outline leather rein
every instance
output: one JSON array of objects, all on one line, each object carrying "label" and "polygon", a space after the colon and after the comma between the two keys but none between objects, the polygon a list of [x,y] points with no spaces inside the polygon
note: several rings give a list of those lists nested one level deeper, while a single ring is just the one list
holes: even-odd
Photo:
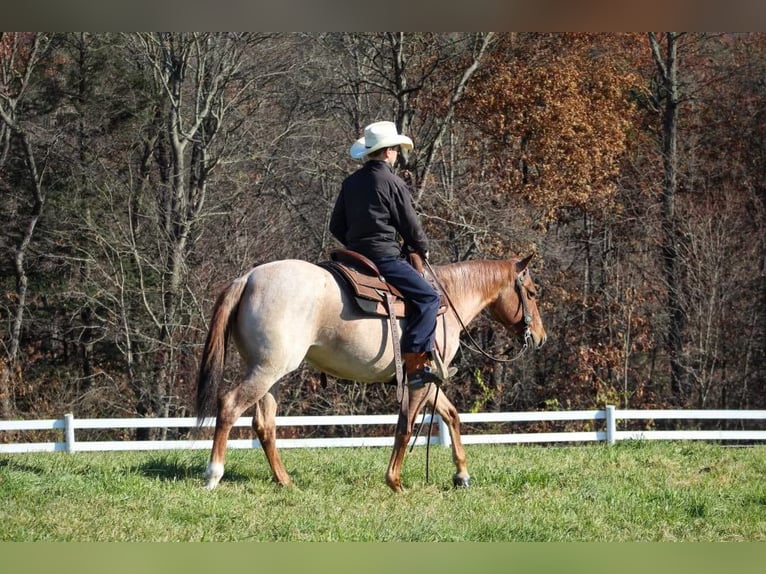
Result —
[{"label": "leather rein", "polygon": [[[497,363],[508,363],[518,360],[528,348],[531,337],[531,331],[530,326],[533,320],[529,309],[529,305],[523,283],[527,273],[526,269],[517,275],[515,285],[521,303],[525,326],[525,330],[523,335],[524,343],[519,352],[513,358],[501,358],[493,356],[482,348],[470,333],[446,290],[441,283],[427,259],[418,257],[415,261],[415,268],[422,273],[423,264],[427,267],[434,281],[444,295],[449,305],[456,317],[462,329],[466,334],[472,345],[465,345],[473,351],[480,353],[487,358]],[[426,482],[429,483],[430,440],[435,411],[440,385],[436,385],[436,395],[433,402],[431,415],[426,440],[426,459],[425,466]],[[422,419],[413,437],[409,452],[414,448],[425,418],[425,410]]]},{"label": "leather rein", "polygon": [[530,326],[533,319],[529,309],[529,305],[525,289],[523,285],[527,271],[526,269],[517,275],[515,282],[515,286],[521,303],[525,326],[525,330],[523,334],[523,346],[513,358],[504,358],[496,357],[485,351],[469,332],[467,327],[458,313],[449,295],[442,285],[432,267],[427,259],[422,259],[428,268],[435,282],[444,294],[447,301],[457,319],[459,324],[469,340],[471,344],[465,344],[469,349],[480,354],[494,362],[501,363],[506,363],[513,362],[519,359],[529,347],[532,336]]}]

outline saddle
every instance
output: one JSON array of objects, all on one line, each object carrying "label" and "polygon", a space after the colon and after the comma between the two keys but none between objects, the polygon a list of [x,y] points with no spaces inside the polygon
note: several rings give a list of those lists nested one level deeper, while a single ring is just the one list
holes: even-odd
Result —
[{"label": "saddle", "polygon": [[[383,278],[374,262],[358,252],[346,249],[338,249],[331,252],[329,261],[319,263],[320,266],[327,269],[340,279],[341,286],[345,286],[352,295],[359,310],[366,314],[375,316],[388,317],[393,313],[397,318],[406,317],[409,305],[400,291]],[[446,311],[446,306],[443,294],[439,310],[440,315]],[[389,310],[389,302],[393,306]]]}]

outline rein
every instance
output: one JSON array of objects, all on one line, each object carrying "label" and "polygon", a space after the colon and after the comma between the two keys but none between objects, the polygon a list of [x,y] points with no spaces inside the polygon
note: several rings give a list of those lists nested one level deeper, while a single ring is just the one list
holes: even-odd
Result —
[{"label": "rein", "polygon": [[[481,354],[492,361],[499,363],[508,363],[518,360],[528,348],[531,337],[531,328],[532,318],[523,285],[525,270],[516,277],[515,284],[521,304],[525,324],[524,339],[523,345],[519,352],[512,358],[501,358],[493,356],[482,348],[471,335],[459,314],[447,291],[439,280],[428,260],[424,258],[418,258],[428,269],[434,281],[444,295],[449,305],[456,317],[462,329],[466,334],[472,345],[465,345],[473,351]],[[437,382],[436,387],[436,395],[433,402],[426,440],[426,460],[425,465],[426,483],[429,482],[430,441],[435,412],[435,406],[441,386]],[[410,446],[410,452],[412,452],[424,423],[426,411],[423,411],[423,418],[417,428]],[[422,273],[422,268],[417,269]],[[403,399],[398,396],[399,401]]]},{"label": "rein", "polygon": [[467,327],[458,313],[448,293],[439,280],[429,262],[426,258],[424,261],[430,272],[435,282],[444,294],[461,327],[466,334],[471,343],[465,345],[471,350],[481,354],[494,362],[501,363],[506,363],[513,362],[519,359],[529,347],[529,343],[531,339],[531,331],[530,327],[532,318],[524,291],[523,284],[524,274],[526,270],[516,276],[515,285],[521,302],[525,325],[525,330],[523,336],[524,341],[522,347],[514,357],[510,358],[502,358],[496,357],[484,350],[468,331]]},{"label": "rein", "polygon": [[[440,391],[440,385],[436,382],[436,392],[432,406],[431,414],[428,427],[428,432],[426,438],[426,448],[425,467],[426,483],[429,483],[429,476],[430,446],[432,430],[435,414],[435,407]],[[418,426],[411,443],[409,451],[411,453],[420,434],[420,432],[424,423],[426,414],[424,409],[422,419]]]}]

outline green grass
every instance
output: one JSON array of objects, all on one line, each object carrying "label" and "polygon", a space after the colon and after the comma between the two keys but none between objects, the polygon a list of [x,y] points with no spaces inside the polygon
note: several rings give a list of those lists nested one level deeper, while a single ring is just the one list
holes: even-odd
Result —
[{"label": "green grass", "polygon": [[703,443],[625,443],[614,445],[544,446],[468,446],[467,453],[473,486],[459,491],[451,487],[452,466],[449,449],[431,448],[430,483],[425,482],[425,448],[418,448],[406,456],[403,476],[406,492],[398,495],[387,489],[383,477],[390,452],[385,448],[282,450],[283,458],[297,486],[288,490],[274,485],[261,451],[228,450],[226,474],[218,489],[209,493],[202,488],[207,451],[0,455],[0,541],[573,541],[765,541],[766,533],[766,447],[736,448]]}]

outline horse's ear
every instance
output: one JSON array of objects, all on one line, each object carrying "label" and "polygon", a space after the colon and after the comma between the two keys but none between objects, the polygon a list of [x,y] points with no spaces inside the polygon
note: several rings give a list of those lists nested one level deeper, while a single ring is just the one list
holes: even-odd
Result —
[{"label": "horse's ear", "polygon": [[532,252],[528,256],[521,260],[516,263],[516,270],[517,274],[522,273],[528,266],[530,262],[533,258],[536,253]]}]

